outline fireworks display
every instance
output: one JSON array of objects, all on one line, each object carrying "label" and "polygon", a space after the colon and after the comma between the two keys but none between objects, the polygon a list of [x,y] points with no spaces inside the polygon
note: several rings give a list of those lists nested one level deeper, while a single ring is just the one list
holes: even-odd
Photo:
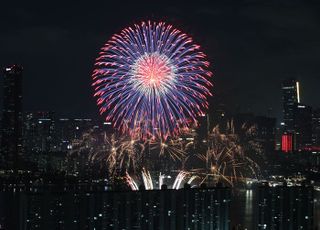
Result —
[{"label": "fireworks display", "polygon": [[258,142],[254,141],[255,130],[255,126],[243,124],[238,131],[243,134],[235,134],[232,120],[227,122],[227,125],[222,129],[217,125],[210,131],[204,142],[198,142],[197,137],[190,133],[188,137],[172,139],[161,142],[157,141],[134,139],[130,136],[113,134],[107,134],[103,132],[92,132],[84,133],[82,137],[74,142],[72,146],[71,155],[87,156],[87,160],[92,166],[101,165],[105,166],[103,170],[107,170],[110,178],[122,178],[131,189],[138,190],[142,184],[144,188],[149,190],[158,189],[164,184],[173,189],[178,189],[187,184],[191,186],[199,186],[203,183],[211,185],[215,185],[220,182],[233,186],[235,182],[243,182],[250,178],[255,179],[260,177],[260,169],[257,161],[261,155],[261,147]]},{"label": "fireworks display", "polygon": [[204,53],[200,52],[200,46],[195,44],[190,37],[169,25],[162,22],[149,22],[140,23],[122,30],[119,34],[115,34],[103,47],[96,61],[92,77],[95,95],[101,114],[105,114],[106,120],[112,122],[114,126],[124,133],[128,133],[133,137],[138,137],[143,139],[158,138],[163,140],[181,133],[197,122],[196,118],[201,115],[208,107],[207,97],[211,95],[210,91],[211,85],[208,79],[213,75],[208,69],[209,65]]},{"label": "fireworks display", "polygon": [[[244,180],[248,177],[257,178],[259,173],[259,165],[249,156],[248,152],[259,153],[261,151],[261,147],[255,142],[246,140],[246,142],[240,140],[240,136],[234,132],[233,121],[229,121],[225,132],[221,133],[219,126],[214,127],[209,135],[207,145],[207,150],[196,155],[198,158],[205,163],[204,167],[200,168],[199,173],[203,172],[207,177],[211,177],[214,181],[214,183],[223,182],[232,185],[235,181]],[[243,138],[251,135],[254,129],[254,126],[247,127],[243,124],[242,128],[244,133]],[[241,143],[249,143],[246,147]]]},{"label": "fireworks display", "polygon": [[[149,190],[157,189],[161,189],[163,184],[164,185],[169,186],[168,188],[173,189],[180,189],[185,183],[191,185],[191,183],[198,177],[191,173],[184,171],[179,171],[177,174],[175,173],[170,173],[172,174],[176,174],[175,176],[167,175],[163,174],[159,171],[158,177],[152,177],[150,171],[143,169],[141,173],[141,180],[140,184],[143,185],[144,189]],[[136,180],[127,173],[125,177],[127,183],[132,190],[139,190],[139,185],[138,187],[139,182],[136,178]],[[167,184],[168,180],[171,180],[171,183]]]},{"label": "fireworks display", "polygon": [[[124,171],[129,170],[133,172],[138,168],[137,164],[138,164],[144,152],[145,144],[136,140],[132,139],[127,136],[122,136],[115,134],[107,134],[103,132],[96,132],[92,130],[89,130],[82,135],[79,139],[74,140],[72,144],[72,148],[69,154],[70,157],[79,156],[85,156],[87,161],[91,164],[99,165],[103,168],[107,168],[109,175],[114,175],[120,171]],[[99,171],[99,168],[95,169]]]},{"label": "fireworks display", "polygon": [[104,115],[107,122],[111,122],[117,130],[111,134],[85,134],[73,144],[71,153],[87,152],[89,164],[98,165],[101,161],[110,178],[122,179],[133,190],[138,190],[141,186],[145,189],[160,189],[162,185],[166,184],[168,188],[178,189],[187,184],[191,186],[198,186],[204,183],[215,185],[220,182],[232,185],[240,179],[256,178],[260,166],[249,156],[248,152],[258,152],[259,147],[254,138],[254,127],[244,125],[238,131],[247,134],[241,136],[235,133],[232,120],[227,123],[225,130],[221,131],[219,125],[210,130],[210,120],[207,121],[207,130],[205,135],[198,135],[199,127],[198,118],[203,116],[208,108],[208,98],[211,94],[212,85],[209,80],[212,75],[209,69],[209,63],[198,45],[193,42],[192,38],[172,26],[162,22],[153,22],[147,21],[124,29],[118,34],[113,35],[102,48],[95,63],[95,67],[92,75],[95,94],[100,113]]}]

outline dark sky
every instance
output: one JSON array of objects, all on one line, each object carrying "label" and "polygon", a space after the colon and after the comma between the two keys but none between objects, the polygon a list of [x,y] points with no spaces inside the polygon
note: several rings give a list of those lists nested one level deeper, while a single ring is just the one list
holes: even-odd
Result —
[{"label": "dark sky", "polygon": [[193,37],[195,41],[201,45],[204,52],[208,55],[214,75],[213,106],[219,102],[226,103],[231,110],[267,115],[268,107],[273,109],[269,115],[279,117],[281,113],[281,97],[280,86],[282,79],[289,77],[298,78],[301,82],[302,102],[320,108],[319,96],[320,74],[320,4],[315,1],[264,1],[208,1],[207,3],[200,1],[168,3],[164,1],[132,2],[106,1],[86,1],[88,3],[48,1],[25,1],[21,2],[7,1],[1,3],[0,24],[0,66],[20,62],[24,67],[24,110],[52,110],[63,116],[96,116],[97,112],[90,85],[94,60],[100,48],[113,33],[117,33],[123,28],[141,20],[161,20],[169,22]]}]

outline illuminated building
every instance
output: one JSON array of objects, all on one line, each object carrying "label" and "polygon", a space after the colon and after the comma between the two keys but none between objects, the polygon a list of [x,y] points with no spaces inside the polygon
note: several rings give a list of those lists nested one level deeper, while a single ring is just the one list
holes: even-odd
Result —
[{"label": "illuminated building", "polygon": [[284,127],[286,132],[294,132],[294,111],[295,105],[296,103],[300,103],[300,91],[299,82],[294,79],[286,79],[282,84],[282,89],[283,109],[283,117]]},{"label": "illuminated building", "polygon": [[92,119],[87,119],[77,118],[73,119],[65,118],[61,118],[56,121],[56,137],[57,149],[60,151],[66,151],[70,150],[72,140],[77,139],[81,137],[83,133],[95,127],[93,123]]},{"label": "illuminated building", "polygon": [[2,123],[2,136],[1,140],[2,162],[4,167],[10,169],[17,169],[20,165],[22,154],[22,112],[22,73],[23,69],[21,66],[14,65],[4,68],[3,89],[3,100]]},{"label": "illuminated building", "polygon": [[280,186],[273,187],[265,186],[258,187],[258,225],[256,229],[300,229],[313,229],[313,210],[314,206],[313,202],[314,196],[313,191],[313,187],[305,186],[292,186],[294,187]]},{"label": "illuminated building", "polygon": [[294,109],[294,149],[296,150],[300,150],[304,148],[312,145],[312,108],[309,106],[300,103],[296,103]]},{"label": "illuminated building", "polygon": [[281,138],[281,150],[284,152],[289,153],[287,152],[292,152],[293,150],[293,141],[292,134],[283,134]]},{"label": "illuminated building", "polygon": [[275,128],[276,124],[276,119],[271,117],[260,116],[256,116],[254,120],[254,122],[256,125],[256,141],[258,141],[261,145],[267,154],[268,153],[273,153],[273,152],[275,148],[275,138],[276,132]]},{"label": "illuminated building", "polygon": [[282,142],[282,136],[284,133],[284,122],[282,122],[281,121],[280,126],[276,127],[275,134],[275,150],[279,151],[281,150]]},{"label": "illuminated building", "polygon": [[320,146],[320,109],[314,109],[312,115],[312,144],[316,146]]},{"label": "illuminated building", "polygon": [[[282,83],[283,105],[283,134],[292,134],[293,140],[293,151],[302,149],[308,146],[312,146],[312,107],[308,106],[301,103],[300,87],[299,82],[294,79],[287,79]],[[285,142],[286,138],[283,137]]]},{"label": "illuminated building", "polygon": [[31,152],[49,152],[55,150],[54,140],[55,130],[55,123],[54,116],[53,112],[48,112],[42,111],[40,112],[26,112],[24,120],[24,135],[25,147],[26,151]]}]

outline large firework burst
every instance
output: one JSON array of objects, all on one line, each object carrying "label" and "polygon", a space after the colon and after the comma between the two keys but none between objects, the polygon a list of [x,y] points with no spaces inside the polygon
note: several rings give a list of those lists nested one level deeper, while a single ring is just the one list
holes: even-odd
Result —
[{"label": "large firework burst", "polygon": [[211,83],[207,79],[212,75],[208,68],[209,64],[205,58],[205,54],[200,51],[200,46],[193,43],[192,39],[180,31],[162,22],[152,22],[148,21],[129,27],[114,35],[103,47],[96,61],[93,73],[93,85],[97,99],[97,103],[100,108],[100,113],[106,115],[106,120],[111,121],[116,128],[133,136],[141,138],[156,138],[165,139],[169,136],[173,136],[180,133],[189,128],[191,123],[197,123],[196,118],[202,114],[204,110],[208,108],[207,98],[210,94]]}]

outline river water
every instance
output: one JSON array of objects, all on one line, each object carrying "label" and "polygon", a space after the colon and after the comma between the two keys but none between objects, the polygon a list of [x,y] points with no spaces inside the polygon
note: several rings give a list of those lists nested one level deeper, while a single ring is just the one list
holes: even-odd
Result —
[{"label": "river water", "polygon": [[[241,229],[245,229],[249,230],[254,229],[257,223],[257,208],[254,204],[256,203],[257,195],[255,191],[250,189],[237,189],[233,191],[231,206],[231,226],[233,227],[237,226]],[[314,195],[314,229],[320,230],[320,192],[315,190]]]}]

